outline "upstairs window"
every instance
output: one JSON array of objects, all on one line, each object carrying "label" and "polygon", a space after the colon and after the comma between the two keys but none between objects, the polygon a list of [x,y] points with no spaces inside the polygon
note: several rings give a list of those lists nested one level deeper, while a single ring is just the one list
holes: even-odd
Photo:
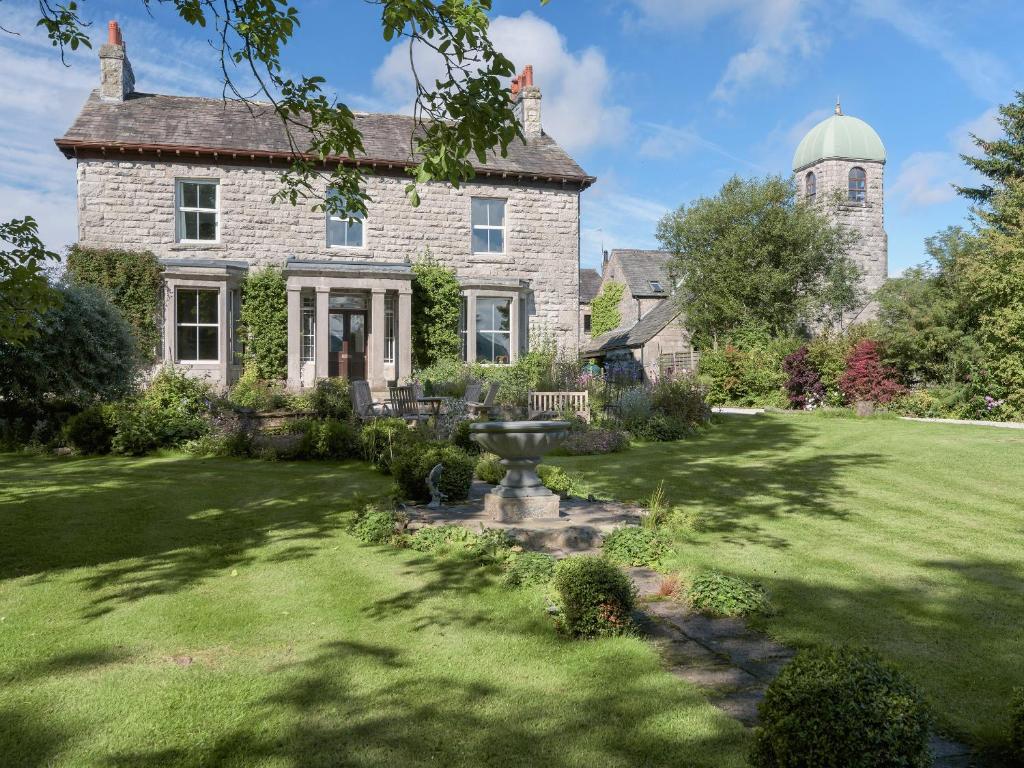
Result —
[{"label": "upstairs window", "polygon": [[219,313],[218,309],[219,291],[213,290],[178,289],[176,297],[176,344],[177,360],[181,362],[217,362],[219,358]]},{"label": "upstairs window", "polygon": [[806,174],[805,179],[805,196],[808,201],[814,201],[816,197],[816,174],[812,171]]},{"label": "upstairs window", "polygon": [[179,180],[177,191],[177,238],[179,242],[216,242],[219,238],[219,183],[215,180]]},{"label": "upstairs window", "polygon": [[471,204],[472,230],[472,253],[504,253],[505,225],[505,200],[486,198],[472,198]]},{"label": "upstairs window", "polygon": [[851,202],[864,203],[866,200],[866,173],[864,169],[860,167],[854,167],[849,171],[848,194],[848,200]]},{"label": "upstairs window", "polygon": [[[332,247],[342,247],[359,248],[363,246],[364,238],[364,219],[361,213],[356,212],[351,214],[337,215],[327,213],[327,246]],[[336,192],[332,191],[331,196],[335,196]]]}]

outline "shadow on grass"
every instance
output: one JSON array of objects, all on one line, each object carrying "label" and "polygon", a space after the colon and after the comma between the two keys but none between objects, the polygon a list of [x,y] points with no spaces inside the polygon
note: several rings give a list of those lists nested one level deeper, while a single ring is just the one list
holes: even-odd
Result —
[{"label": "shadow on grass", "polygon": [[258,550],[271,542],[286,545],[268,557],[276,562],[313,556],[317,542],[329,536],[369,497],[387,492],[391,482],[363,464],[273,464],[265,462],[176,458],[59,460],[0,456],[0,579],[23,577],[45,579],[58,570],[90,568],[82,583],[97,594],[87,617],[99,617],[122,603],[180,590],[225,569],[239,567],[261,557]]},{"label": "shadow on grass", "polygon": [[721,418],[710,428],[694,438],[671,443],[649,444],[620,453],[596,457],[559,458],[551,461],[583,473],[586,481],[598,495],[629,501],[643,501],[662,481],[670,503],[698,511],[700,529],[720,534],[725,541],[785,548],[788,542],[764,529],[763,522],[780,516],[794,514],[842,519],[847,513],[835,503],[845,491],[840,479],[847,468],[877,465],[890,459],[874,452],[852,451],[793,456],[794,449],[805,448],[815,433],[797,421],[735,416]]},{"label": "shadow on grass", "polygon": [[[584,765],[660,766],[737,764],[743,741],[736,726],[722,718],[714,732],[659,728],[654,724],[681,708],[699,707],[700,697],[680,687],[671,695],[653,679],[649,667],[633,669],[633,656],[612,654],[596,674],[560,695],[561,702],[529,695],[530,681],[474,682],[442,671],[411,677],[403,671],[416,650],[354,643],[327,643],[313,659],[276,670],[274,674],[290,681],[260,704],[278,715],[286,714],[288,726],[281,730],[259,726],[260,708],[254,710],[249,724],[210,743],[188,748],[140,751],[112,756],[103,764],[111,768],[156,768],[270,764],[312,768],[331,766],[549,766],[553,768]],[[721,754],[732,755],[732,761],[721,761]]]}]

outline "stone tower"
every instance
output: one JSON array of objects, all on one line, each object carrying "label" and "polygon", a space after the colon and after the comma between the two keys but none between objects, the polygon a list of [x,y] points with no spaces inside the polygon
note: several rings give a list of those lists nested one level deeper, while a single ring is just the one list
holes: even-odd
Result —
[{"label": "stone tower", "polygon": [[838,193],[840,201],[837,217],[842,224],[858,232],[860,236],[848,255],[862,271],[862,287],[865,294],[865,305],[843,318],[843,324],[872,319],[878,310],[872,297],[887,279],[888,257],[887,235],[884,228],[884,170],[886,155],[881,139],[871,126],[857,118],[844,114],[837,100],[834,114],[811,129],[798,145],[793,160],[793,169],[799,192],[811,201],[823,201]]}]

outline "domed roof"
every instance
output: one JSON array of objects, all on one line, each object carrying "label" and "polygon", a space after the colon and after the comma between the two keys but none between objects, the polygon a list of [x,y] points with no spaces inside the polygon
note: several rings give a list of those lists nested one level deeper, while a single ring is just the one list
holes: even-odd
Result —
[{"label": "domed roof", "polygon": [[876,131],[864,121],[852,116],[842,114],[840,106],[837,102],[835,113],[818,124],[808,132],[798,145],[793,160],[794,172],[824,159],[842,159],[881,162],[885,162],[886,152],[881,140]]}]

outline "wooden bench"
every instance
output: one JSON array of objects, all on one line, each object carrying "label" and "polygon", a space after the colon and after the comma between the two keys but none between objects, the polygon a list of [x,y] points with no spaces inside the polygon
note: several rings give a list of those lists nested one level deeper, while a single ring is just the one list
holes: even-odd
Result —
[{"label": "wooden bench", "polygon": [[540,417],[557,417],[567,413],[575,415],[587,423],[591,421],[588,392],[528,392],[528,418],[533,419]]}]

